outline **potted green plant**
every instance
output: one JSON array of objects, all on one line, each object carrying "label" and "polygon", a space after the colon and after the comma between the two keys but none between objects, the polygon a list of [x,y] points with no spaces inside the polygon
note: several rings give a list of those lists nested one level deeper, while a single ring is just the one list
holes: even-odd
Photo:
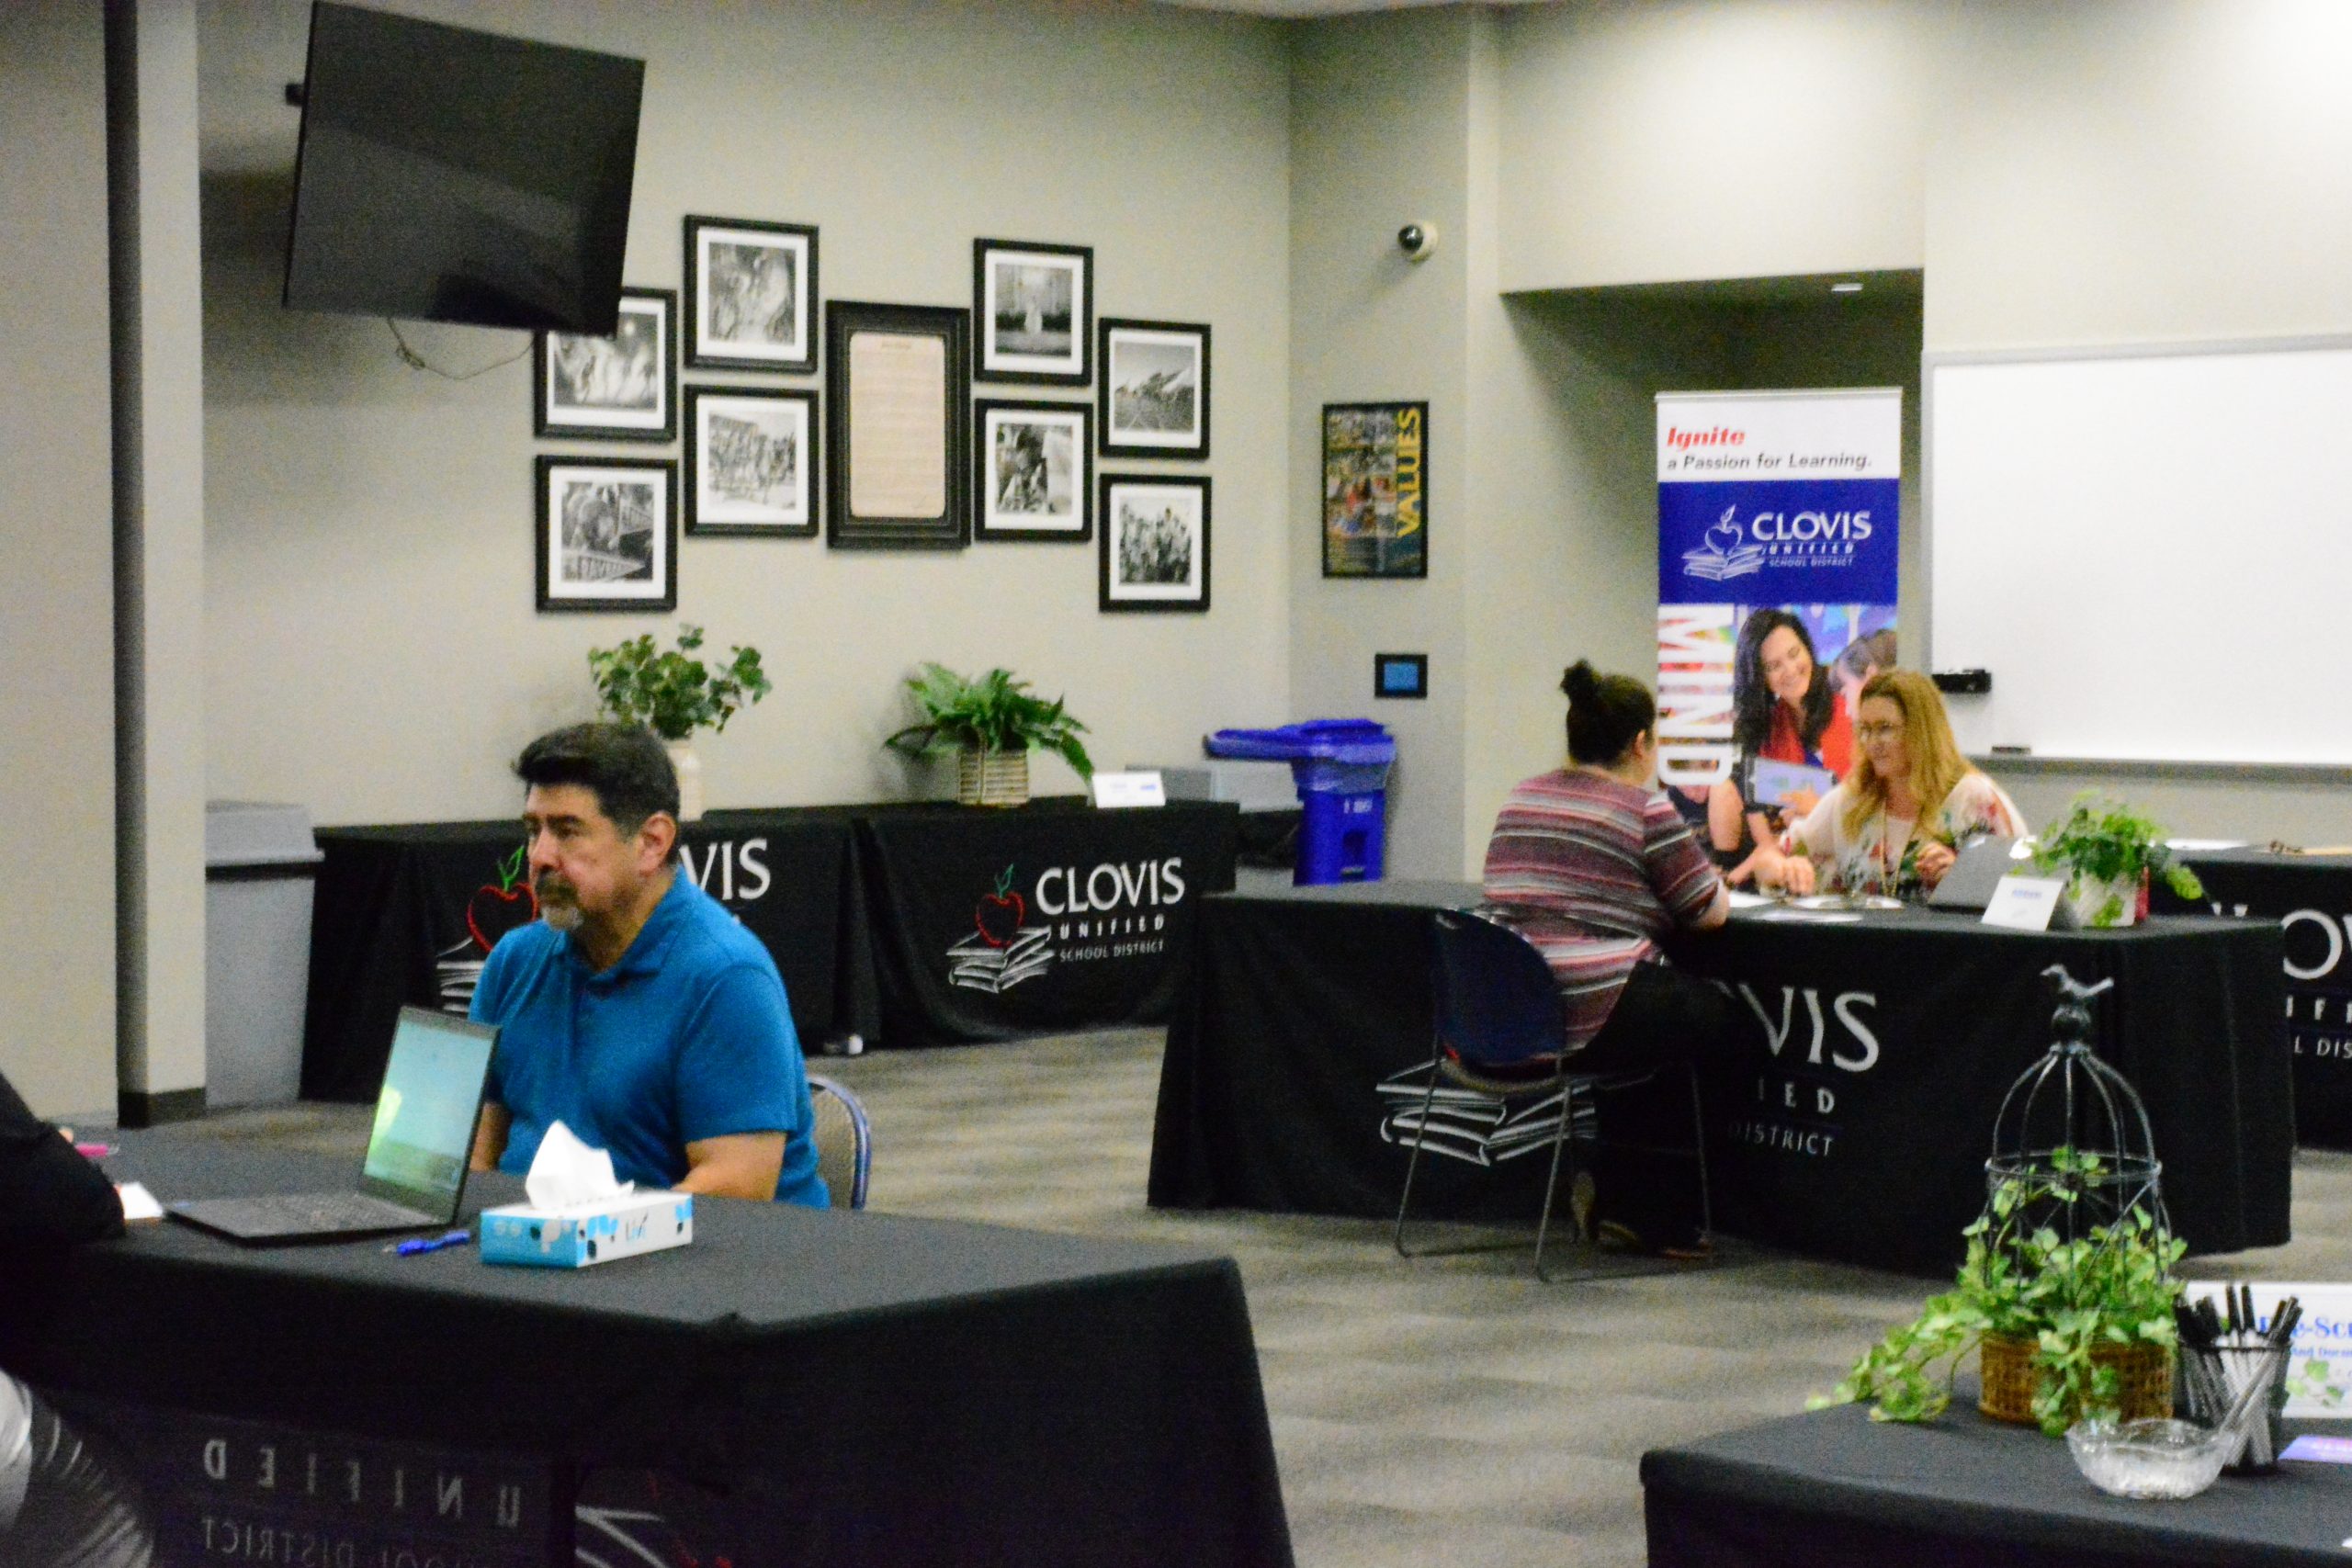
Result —
[{"label": "potted green plant", "polygon": [[2164,829],[2120,803],[2086,792],[2075,797],[2068,817],[2040,838],[2035,859],[2038,868],[2068,878],[2066,899],[2077,925],[2097,928],[2134,925],[2142,914],[2142,893],[2149,875],[2161,875],[2174,893],[2185,899],[2201,898],[2204,890],[2194,872],[2179,862],[2163,838]]},{"label": "potted green plant", "polygon": [[681,624],[674,649],[658,650],[650,633],[606,649],[591,649],[587,658],[604,713],[618,722],[642,724],[664,739],[679,776],[682,820],[693,821],[704,814],[703,767],[691,744],[695,730],[706,728],[721,732],[738,709],[758,703],[772,688],[756,649],[735,645],[730,660],[713,671],[696,653],[705,641],[702,626]]},{"label": "potted green plant", "polygon": [[1046,700],[1032,694],[1029,684],[1001,667],[974,681],[933,662],[927,662],[905,682],[923,717],[889,737],[884,744],[911,757],[953,750],[958,757],[958,800],[965,804],[1015,806],[1029,798],[1027,751],[1039,747],[1057,752],[1083,778],[1091,778],[1094,768],[1079,737],[1088,728],[1067,712],[1064,699]]},{"label": "potted green plant", "polygon": [[1982,1348],[1984,1366],[1982,1409],[2003,1419],[2031,1420],[2050,1436],[2061,1436],[2086,1409],[2116,1410],[2124,1420],[2170,1413],[2171,1356],[2177,1336],[2172,1309],[2180,1291],[2172,1272],[2186,1248],[2138,1206],[2071,1237],[2063,1224],[2048,1223],[2052,1205],[2067,1206],[2103,1174],[2098,1159],[2062,1148],[2053,1153],[2053,1180],[2006,1179],[1996,1188],[1986,1213],[1966,1228],[1966,1253],[1953,1289],[1928,1300],[1917,1319],[1892,1331],[1860,1359],[1847,1378],[1813,1405],[1871,1400],[1874,1419],[1925,1422],[1948,1408],[1960,1363],[1971,1348]]}]

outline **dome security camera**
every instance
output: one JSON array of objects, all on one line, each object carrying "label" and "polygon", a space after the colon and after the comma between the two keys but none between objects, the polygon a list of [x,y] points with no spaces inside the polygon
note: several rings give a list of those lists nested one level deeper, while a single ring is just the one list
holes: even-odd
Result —
[{"label": "dome security camera", "polygon": [[1427,259],[1437,244],[1437,234],[1433,226],[1418,222],[1407,224],[1396,232],[1396,243],[1408,261],[1417,263]]}]

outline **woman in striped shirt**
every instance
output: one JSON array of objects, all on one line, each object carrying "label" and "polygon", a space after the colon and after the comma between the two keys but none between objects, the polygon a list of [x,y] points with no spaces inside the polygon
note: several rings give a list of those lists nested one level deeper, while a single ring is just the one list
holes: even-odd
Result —
[{"label": "woman in striped shirt", "polygon": [[[1656,784],[1656,705],[1647,689],[1626,676],[1600,674],[1582,660],[1564,673],[1569,764],[1519,784],[1498,816],[1485,863],[1484,897],[1544,954],[1560,984],[1565,1002],[1564,1053],[1573,1053],[1577,1072],[1623,1072],[1684,1062],[1698,1054],[1738,1053],[1752,1030],[1724,991],[1668,966],[1657,943],[1673,931],[1715,930],[1728,918],[1727,896],[1711,857]],[[1703,1254],[1695,1168],[1680,1157],[1603,1144],[1594,1160],[1596,1231],[1603,1240],[1676,1256]],[[1676,1075],[1612,1096],[1605,1114],[1612,1140],[1678,1146],[1689,1141],[1687,1112]]]}]

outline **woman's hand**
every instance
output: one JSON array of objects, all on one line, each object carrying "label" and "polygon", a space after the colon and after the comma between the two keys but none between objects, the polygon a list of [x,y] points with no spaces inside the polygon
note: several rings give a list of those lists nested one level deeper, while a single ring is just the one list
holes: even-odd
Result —
[{"label": "woman's hand", "polygon": [[1789,819],[1800,818],[1811,814],[1818,805],[1821,796],[1813,790],[1800,787],[1787,792],[1780,804]]},{"label": "woman's hand", "polygon": [[1952,848],[1942,843],[1930,841],[1920,846],[1914,856],[1914,865],[1924,886],[1932,890],[1955,863],[1956,853]]},{"label": "woman's hand", "polygon": [[1760,848],[1751,860],[1758,883],[1764,887],[1777,887],[1794,896],[1808,896],[1815,890],[1815,877],[1811,859],[1801,855],[1787,855],[1769,848]]},{"label": "woman's hand", "polygon": [[1747,885],[1757,874],[1758,861],[1762,852],[1758,850],[1752,852],[1724,874],[1724,881],[1727,886],[1736,887]]}]

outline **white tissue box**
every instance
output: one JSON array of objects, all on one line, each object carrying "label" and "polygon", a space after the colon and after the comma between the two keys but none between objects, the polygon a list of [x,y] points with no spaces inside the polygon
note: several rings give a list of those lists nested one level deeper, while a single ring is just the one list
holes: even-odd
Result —
[{"label": "white tissue box", "polygon": [[669,1190],[632,1191],[609,1199],[556,1209],[537,1209],[525,1203],[484,1210],[480,1216],[480,1253],[484,1263],[577,1269],[617,1258],[688,1245],[693,1237],[693,1194]]}]

